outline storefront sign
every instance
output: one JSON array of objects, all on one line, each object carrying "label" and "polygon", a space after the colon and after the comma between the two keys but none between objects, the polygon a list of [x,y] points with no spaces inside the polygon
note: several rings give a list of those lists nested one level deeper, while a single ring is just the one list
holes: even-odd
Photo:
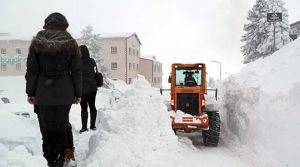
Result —
[{"label": "storefront sign", "polygon": [[0,58],[0,63],[15,64],[23,62],[21,61],[26,61],[27,58],[23,56],[19,55],[13,56],[7,56],[7,55],[5,56],[1,55]]}]

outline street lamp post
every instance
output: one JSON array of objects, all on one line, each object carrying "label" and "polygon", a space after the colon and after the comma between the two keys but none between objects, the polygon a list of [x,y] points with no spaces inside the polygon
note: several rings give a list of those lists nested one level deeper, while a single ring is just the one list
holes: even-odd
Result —
[{"label": "street lamp post", "polygon": [[220,67],[220,81],[222,78],[222,71],[221,62],[220,61],[212,60],[211,61],[211,62],[218,63]]}]

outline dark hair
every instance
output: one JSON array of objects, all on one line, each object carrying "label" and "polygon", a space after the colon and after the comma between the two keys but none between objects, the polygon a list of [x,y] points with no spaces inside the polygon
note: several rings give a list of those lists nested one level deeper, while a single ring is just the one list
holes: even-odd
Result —
[{"label": "dark hair", "polygon": [[84,57],[90,57],[89,51],[86,45],[80,45],[79,49],[80,47],[81,56]]}]

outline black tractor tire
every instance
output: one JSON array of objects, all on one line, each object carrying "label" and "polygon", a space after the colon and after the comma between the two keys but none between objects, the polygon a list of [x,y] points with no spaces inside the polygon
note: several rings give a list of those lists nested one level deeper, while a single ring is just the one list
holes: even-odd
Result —
[{"label": "black tractor tire", "polygon": [[220,133],[220,116],[218,112],[209,112],[211,113],[206,113],[208,114],[209,122],[209,130],[203,130],[202,133],[203,141],[205,146],[214,146],[214,147],[218,146],[219,139]]}]

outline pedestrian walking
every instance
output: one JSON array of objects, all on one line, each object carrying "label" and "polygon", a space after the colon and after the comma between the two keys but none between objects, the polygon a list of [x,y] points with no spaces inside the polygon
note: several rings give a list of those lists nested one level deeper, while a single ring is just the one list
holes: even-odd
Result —
[{"label": "pedestrian walking", "polygon": [[87,131],[88,131],[87,127],[88,115],[88,108],[89,106],[90,114],[90,129],[92,130],[96,130],[95,121],[96,123],[97,111],[95,106],[95,102],[97,91],[96,79],[95,75],[97,67],[97,66],[94,59],[90,57],[89,51],[87,47],[88,46],[82,45],[81,44],[80,49],[82,57],[82,74],[83,86],[82,99],[80,103],[81,107],[81,115],[82,127],[80,131],[80,133]]},{"label": "pedestrian walking", "polygon": [[82,69],[80,53],[77,42],[66,30],[69,25],[65,17],[59,13],[52,13],[45,19],[44,30],[39,31],[35,37],[32,40],[29,50],[27,62],[26,83],[26,92],[28,96],[28,101],[30,104],[34,104],[34,111],[37,113],[43,142],[42,148],[49,167],[76,166],[74,155],[74,150],[72,130],[71,124],[69,122],[69,112],[72,104],[74,103],[78,104],[81,100],[82,90]]}]

